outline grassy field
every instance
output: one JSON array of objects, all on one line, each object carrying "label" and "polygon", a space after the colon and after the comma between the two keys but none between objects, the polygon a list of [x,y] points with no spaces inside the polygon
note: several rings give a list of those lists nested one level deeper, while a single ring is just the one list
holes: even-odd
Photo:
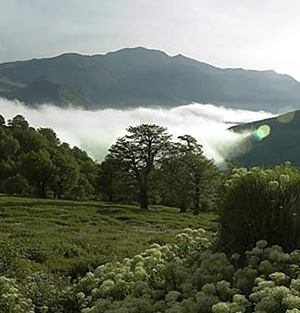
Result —
[{"label": "grassy field", "polygon": [[214,230],[218,227],[216,221],[217,216],[213,214],[203,213],[195,217],[191,213],[179,214],[179,209],[160,206],[153,206],[146,212],[133,205],[122,205],[91,201],[82,202],[59,200],[46,200],[0,196],[0,274],[18,277],[26,276],[32,271],[49,271],[55,274],[66,275],[74,278],[85,273],[89,269],[109,261],[120,260],[125,257],[129,257],[144,250],[153,242],[162,243],[172,242],[176,234],[186,227],[196,228],[201,227]]}]

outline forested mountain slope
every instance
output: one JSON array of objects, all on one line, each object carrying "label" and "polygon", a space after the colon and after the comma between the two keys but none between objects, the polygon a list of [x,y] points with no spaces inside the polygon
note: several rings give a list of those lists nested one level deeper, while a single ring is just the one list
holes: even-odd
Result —
[{"label": "forested mountain slope", "polygon": [[[252,136],[247,138],[244,143],[248,152],[237,159],[241,164],[248,166],[264,166],[277,165],[289,161],[296,166],[300,166],[300,111],[287,113],[281,116],[233,127],[232,130],[238,132],[253,131]],[[259,128],[265,125],[269,126],[269,134],[265,138],[261,138],[259,132]]]},{"label": "forested mountain slope", "polygon": [[222,69],[179,55],[172,57],[161,51],[140,48],[128,48],[102,55],[87,56],[73,53],[63,54],[56,57],[0,64],[0,96],[11,99],[18,99],[30,105],[48,102],[61,106],[73,105],[93,109],[108,107],[163,106],[175,106],[195,102],[223,105],[227,107],[257,110],[262,109],[277,113],[279,108],[287,106],[292,106],[300,108],[300,84],[289,75],[280,75],[273,71],[261,71],[238,69]]}]

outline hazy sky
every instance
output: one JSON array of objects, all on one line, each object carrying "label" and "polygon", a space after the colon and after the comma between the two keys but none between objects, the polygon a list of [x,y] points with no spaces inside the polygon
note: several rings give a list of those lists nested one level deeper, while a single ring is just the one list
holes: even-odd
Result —
[{"label": "hazy sky", "polygon": [[103,53],[125,47],[143,46],[163,50],[172,56],[179,53],[222,67],[238,67],[258,69],[273,69],[280,73],[290,74],[300,81],[300,45],[299,41],[300,25],[300,0],[295,0],[0,0],[0,62],[50,56],[70,51],[88,54]]}]

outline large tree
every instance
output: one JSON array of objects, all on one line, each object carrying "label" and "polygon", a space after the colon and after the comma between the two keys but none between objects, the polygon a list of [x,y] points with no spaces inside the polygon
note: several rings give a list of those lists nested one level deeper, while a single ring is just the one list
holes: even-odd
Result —
[{"label": "large tree", "polygon": [[150,175],[154,167],[156,161],[163,156],[168,149],[170,142],[171,135],[166,132],[166,128],[152,124],[142,124],[137,126],[130,126],[127,130],[128,134],[118,139],[116,143],[109,149],[110,157],[122,161],[128,172],[138,183],[140,196],[140,207],[143,209],[148,209],[148,202],[149,180]]},{"label": "large tree", "polygon": [[32,151],[22,156],[20,165],[21,173],[29,182],[36,186],[36,195],[42,198],[47,198],[47,190],[53,182],[53,176],[55,168],[50,155],[47,150],[39,150],[38,152]]},{"label": "large tree", "polygon": [[201,206],[205,206],[205,204],[211,197],[215,187],[215,182],[217,182],[220,175],[219,171],[213,163],[213,161],[206,158],[203,153],[201,145],[197,143],[196,139],[189,135],[186,135],[178,137],[179,141],[173,144],[167,157],[162,160],[160,169],[163,183],[163,188],[164,194],[168,201],[172,201],[171,205],[176,205],[180,207],[180,212],[186,212],[187,208],[190,207],[196,215],[199,214]]}]

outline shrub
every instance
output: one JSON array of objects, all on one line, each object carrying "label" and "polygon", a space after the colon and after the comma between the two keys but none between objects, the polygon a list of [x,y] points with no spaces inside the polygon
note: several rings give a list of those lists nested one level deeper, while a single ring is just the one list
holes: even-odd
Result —
[{"label": "shrub", "polygon": [[221,234],[221,245],[228,251],[242,252],[254,246],[256,241],[263,239],[267,240],[270,244],[279,244],[286,250],[290,251],[300,246],[300,204],[299,200],[300,188],[300,170],[291,167],[288,163],[284,166],[277,166],[273,169],[264,170],[257,168],[253,168],[249,170],[242,168],[233,170],[231,177],[225,184],[226,191],[224,194],[220,210]]},{"label": "shrub", "polygon": [[0,312],[17,313],[34,313],[34,307],[31,300],[25,298],[20,292],[17,284],[14,279],[9,279],[1,275],[0,280]]}]

